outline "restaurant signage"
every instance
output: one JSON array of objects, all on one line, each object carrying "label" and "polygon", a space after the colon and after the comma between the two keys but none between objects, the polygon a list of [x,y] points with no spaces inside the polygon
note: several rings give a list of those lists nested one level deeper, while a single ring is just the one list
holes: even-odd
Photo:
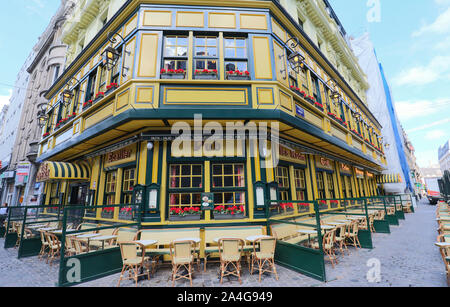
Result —
[{"label": "restaurant signage", "polygon": [[343,163],[340,163],[340,169],[341,173],[351,174],[351,168],[350,166]]},{"label": "restaurant signage", "polygon": [[305,110],[298,105],[296,105],[296,114],[301,117],[305,117]]},{"label": "restaurant signage", "polygon": [[132,154],[132,150],[129,148],[125,148],[107,154],[107,158],[106,159],[107,163],[112,163],[117,161],[124,160],[130,158]]},{"label": "restaurant signage", "polygon": [[291,161],[297,163],[306,164],[306,156],[295,150],[290,149],[281,145],[279,146],[279,150],[280,158],[282,159]]},{"label": "restaurant signage", "polygon": [[333,165],[331,160],[321,157],[319,159],[319,156],[316,160],[316,166],[318,169],[327,170],[333,170]]},{"label": "restaurant signage", "polygon": [[364,171],[356,168],[355,170],[356,176],[360,178],[364,178]]},{"label": "restaurant signage", "polygon": [[366,172],[367,177],[371,179],[375,176],[371,173],[367,172]]},{"label": "restaurant signage", "polygon": [[28,162],[20,162],[17,167],[16,174],[16,185],[22,185],[27,183],[31,166],[32,165]]},{"label": "restaurant signage", "polygon": [[42,182],[46,181],[50,179],[50,169],[48,163],[42,163],[40,167],[38,172],[36,176],[36,182]]}]

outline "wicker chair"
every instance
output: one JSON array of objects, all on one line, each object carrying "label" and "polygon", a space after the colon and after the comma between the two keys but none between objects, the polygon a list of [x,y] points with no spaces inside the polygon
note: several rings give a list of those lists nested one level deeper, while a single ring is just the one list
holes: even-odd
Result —
[{"label": "wicker chair", "polygon": [[[275,255],[276,243],[276,238],[272,237],[273,238],[263,238],[259,239],[254,242],[250,273],[253,274],[254,268],[254,264],[257,263],[259,272],[259,282],[261,282],[262,275],[266,272],[275,274],[276,280],[279,280],[274,260]],[[257,249],[258,244],[259,246],[259,253]],[[268,268],[264,268],[267,264]]]},{"label": "wicker chair", "polygon": [[[242,239],[234,238],[224,238],[219,240],[218,245],[219,243],[220,267],[220,283],[223,284],[223,277],[231,275],[238,277],[240,285],[242,284],[241,277],[241,262],[242,252],[244,248],[244,242]],[[232,269],[228,269],[231,265]]]},{"label": "wicker chair", "polygon": [[[346,239],[346,234],[345,236],[346,231],[346,227],[345,225],[336,229],[336,231],[339,231],[339,234],[336,233],[335,239],[335,243],[339,246],[339,249],[342,255],[345,255],[345,252],[346,250],[349,253],[347,246]],[[344,247],[345,249],[345,251],[344,252]]]},{"label": "wicker chair", "polygon": [[176,281],[181,279],[185,279],[189,280],[192,288],[192,278],[194,263],[194,255],[196,247],[196,243],[193,241],[180,241],[176,242],[172,242],[170,245],[170,253],[172,261],[172,286],[174,287]]},{"label": "wicker chair", "polygon": [[[136,242],[119,242],[123,264],[122,272],[117,285],[119,288],[121,282],[124,278],[124,276],[128,271],[128,276],[127,280],[131,279],[135,281],[135,285],[137,286],[139,276],[147,275],[148,279],[150,279],[150,269],[148,263],[146,263],[145,251],[145,247],[143,245]],[[144,267],[147,272],[140,273],[142,268],[143,271]],[[140,254],[138,256],[138,250],[140,250]]]},{"label": "wicker chair", "polygon": [[47,259],[47,263],[49,263],[51,267],[52,265],[52,259],[53,261],[56,257],[60,256],[61,244],[60,240],[57,237],[57,236],[51,233],[47,232],[45,232],[45,235],[49,244],[49,255]]},{"label": "wicker chair", "polygon": [[[324,253],[328,256],[332,265],[332,268],[334,268],[335,263],[338,264],[337,258],[334,249],[336,233],[336,229],[335,229],[328,231],[323,237],[323,241],[322,245]],[[315,249],[320,249],[319,244],[320,243],[316,242],[311,245]]]},{"label": "wicker chair", "polygon": [[48,243],[47,238],[44,231],[40,231],[41,243],[41,249],[38,256],[38,259],[42,259],[46,253],[46,251],[49,251],[49,241]]},{"label": "wicker chair", "polygon": [[345,234],[346,238],[346,240],[348,240],[357,248],[361,248],[361,245],[358,236],[358,231],[359,229],[358,222],[355,220],[346,227],[347,229]]}]

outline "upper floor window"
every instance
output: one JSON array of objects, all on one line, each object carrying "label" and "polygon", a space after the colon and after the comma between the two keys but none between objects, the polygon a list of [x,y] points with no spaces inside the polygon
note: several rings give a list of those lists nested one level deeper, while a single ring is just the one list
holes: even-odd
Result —
[{"label": "upper floor window", "polygon": [[56,65],[55,68],[54,72],[53,83],[55,83],[59,76],[60,70],[60,65]]},{"label": "upper floor window", "polygon": [[105,92],[107,84],[106,85],[107,80],[107,76],[108,72],[106,65],[104,65],[99,67],[100,71],[99,88],[98,92]]},{"label": "upper floor window", "polygon": [[247,42],[247,38],[233,38],[224,38],[225,54],[225,71],[248,71],[248,63]]},{"label": "upper floor window", "polygon": [[312,87],[312,92],[314,97],[317,102],[322,103],[322,101],[320,93],[320,89],[318,80],[315,76],[311,75]]},{"label": "upper floor window", "polygon": [[[121,62],[120,60],[116,62],[116,63],[113,67],[111,71],[111,83],[114,83],[119,84],[119,78],[121,70],[120,66]],[[121,54],[122,54],[122,46],[118,48],[118,53]]]},{"label": "upper floor window", "polygon": [[185,71],[187,67],[188,53],[188,36],[166,36],[164,42],[164,69],[169,70],[177,70],[181,69]]},{"label": "upper floor window", "polygon": [[[197,75],[207,71],[209,73],[218,71],[218,41],[217,37],[209,36],[195,36],[194,68],[196,76]],[[210,78],[214,78],[214,73],[213,76]],[[217,78],[217,72],[215,78]]]},{"label": "upper floor window", "polygon": [[87,85],[86,101],[95,99],[95,90],[97,75],[97,70],[95,69],[89,76],[88,87]]}]

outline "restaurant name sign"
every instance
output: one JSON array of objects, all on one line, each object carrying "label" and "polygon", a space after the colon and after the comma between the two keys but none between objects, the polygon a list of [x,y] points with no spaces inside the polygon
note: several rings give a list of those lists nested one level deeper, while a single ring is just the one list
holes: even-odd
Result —
[{"label": "restaurant name sign", "polygon": [[43,163],[40,167],[38,172],[36,176],[36,182],[42,182],[46,181],[50,179],[50,169],[48,164],[47,163]]},{"label": "restaurant name sign", "polygon": [[357,177],[364,178],[364,171],[362,170],[360,170],[356,168],[355,171]]},{"label": "restaurant name sign", "polygon": [[292,150],[283,146],[280,145],[279,150],[280,158],[298,163],[306,164],[306,156],[303,154],[302,154],[295,150]]},{"label": "restaurant name sign", "polygon": [[322,169],[329,170],[333,171],[333,165],[331,160],[322,157],[318,158],[320,157],[316,158],[316,166],[318,169]]},{"label": "restaurant name sign", "polygon": [[127,159],[131,157],[133,152],[130,148],[125,148],[114,152],[108,153],[106,159],[107,163],[112,163],[118,161]]},{"label": "restaurant name sign", "polygon": [[351,174],[351,168],[350,166],[343,163],[340,163],[340,167],[341,173]]}]

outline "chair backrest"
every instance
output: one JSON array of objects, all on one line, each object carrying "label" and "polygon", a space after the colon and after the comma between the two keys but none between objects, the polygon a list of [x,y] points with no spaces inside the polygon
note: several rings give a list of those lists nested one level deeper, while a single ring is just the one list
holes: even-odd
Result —
[{"label": "chair backrest", "polygon": [[[104,236],[109,236],[113,235],[116,230],[117,229],[112,228],[111,229],[107,229],[99,230],[98,233],[99,235]],[[99,225],[99,227],[107,227],[112,225]]]},{"label": "chair backrest", "polygon": [[[336,238],[343,239],[345,238],[345,232],[346,226],[344,225],[342,226],[341,226],[337,228],[336,229]],[[337,230],[339,230],[339,235],[337,234]]]},{"label": "chair backrest", "polygon": [[221,259],[225,258],[240,257],[244,245],[244,241],[242,239],[238,238],[224,238],[219,240],[219,251]]},{"label": "chair backrest", "polygon": [[170,251],[173,261],[175,258],[180,259],[186,259],[186,262],[190,262],[191,256],[193,254],[195,247],[195,242],[191,241],[179,241],[177,242],[172,242],[170,245]]},{"label": "chair backrest", "polygon": [[[129,259],[134,259],[138,257],[138,250],[139,244],[132,242],[128,241],[130,242],[120,242],[119,244],[123,261],[125,261]],[[144,248],[144,252],[145,254],[145,250]]]},{"label": "chair backrest", "polygon": [[134,241],[136,236],[137,230],[132,228],[118,228],[112,233],[115,235],[117,235],[117,241],[118,243],[129,242]]},{"label": "chair backrest", "polygon": [[48,242],[46,238],[45,233],[42,231],[40,231],[41,242],[43,245]]},{"label": "chair backrest", "polygon": [[264,231],[262,226],[237,226],[233,227],[211,227],[205,228],[205,244],[215,244],[214,239],[221,237],[238,238],[244,240],[246,240],[247,237],[257,235],[263,235]]},{"label": "chair backrest", "polygon": [[276,245],[277,241],[276,238],[273,237],[269,238],[262,238],[255,241],[255,247],[258,243],[260,247],[260,253],[264,254],[265,255],[270,255],[271,258],[273,258],[275,254]]},{"label": "chair backrest", "polygon": [[157,246],[158,245],[170,246],[173,241],[184,238],[200,238],[200,228],[168,228],[166,229],[149,229],[141,230],[138,234],[140,240],[158,240]]},{"label": "chair backrest", "polygon": [[46,233],[47,239],[49,244],[51,248],[59,247],[60,242],[58,238],[54,234],[47,232]]},{"label": "chair backrest", "polygon": [[279,224],[277,225],[271,225],[271,232],[273,236],[280,240],[286,239],[298,234],[297,231],[297,227],[296,225],[288,224]]},{"label": "chair backrest", "polygon": [[323,238],[323,242],[324,248],[326,244],[330,245],[334,244],[336,232],[336,229],[334,229],[327,232],[326,233]]},{"label": "chair backrest", "polygon": [[94,228],[95,228],[99,227],[95,224],[91,223],[83,223],[78,226],[77,230],[86,230]]},{"label": "chair backrest", "polygon": [[85,253],[87,251],[83,250],[83,248],[84,242],[82,240],[75,238],[74,237],[72,241],[77,255]]}]

